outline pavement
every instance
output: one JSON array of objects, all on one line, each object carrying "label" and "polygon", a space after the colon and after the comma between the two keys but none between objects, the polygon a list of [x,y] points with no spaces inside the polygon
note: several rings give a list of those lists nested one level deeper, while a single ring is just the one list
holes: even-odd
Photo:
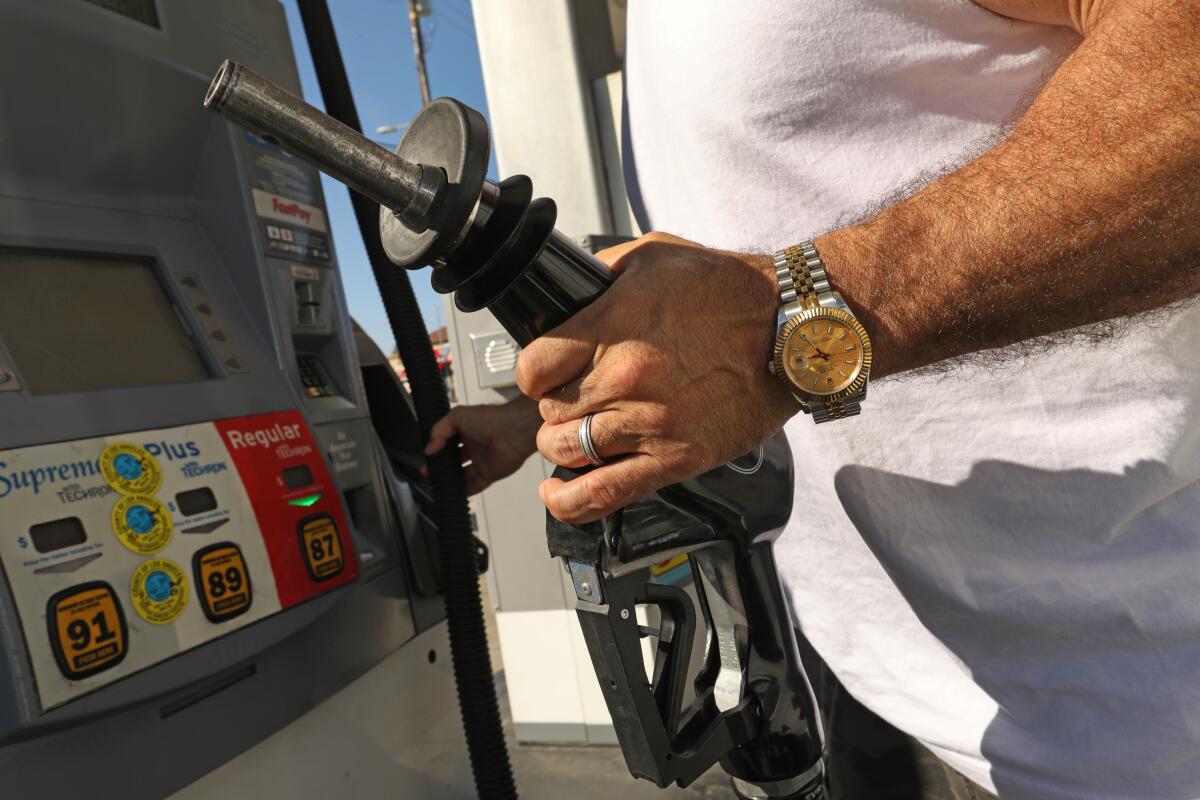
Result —
[{"label": "pavement", "polygon": [[501,693],[501,704],[512,763],[520,796],[529,800],[568,798],[572,800],[599,800],[613,798],[624,800],[727,800],[734,797],[727,776],[719,767],[714,767],[685,789],[674,787],[660,789],[649,781],[635,778],[629,773],[619,747],[599,745],[540,745],[518,744],[515,740],[506,697],[503,693],[503,678],[498,674],[497,686]]}]

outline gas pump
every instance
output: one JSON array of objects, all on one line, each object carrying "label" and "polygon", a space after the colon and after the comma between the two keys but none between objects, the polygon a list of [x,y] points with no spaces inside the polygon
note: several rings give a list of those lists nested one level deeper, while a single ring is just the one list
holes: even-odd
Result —
[{"label": "gas pump", "polygon": [[[697,478],[665,489],[597,523],[579,527],[548,520],[548,549],[569,570],[577,597],[580,623],[630,772],[661,785],[686,785],[718,761],[731,776],[735,792],[742,798],[823,798],[822,733],[812,693],[801,666],[789,613],[772,555],[772,542],[790,513],[792,464],[787,444],[779,434],[756,451]],[[241,64],[228,61],[221,65],[204,100],[205,106],[300,157],[379,204],[379,230],[389,260],[402,267],[434,266],[433,285],[466,311],[488,308],[518,343],[527,344],[596,299],[614,280],[604,265],[555,230],[555,203],[534,196],[529,178],[517,175],[495,184],[483,177],[488,151],[487,125],[477,112],[451,99],[437,99],[412,120],[394,154],[323,114]]]},{"label": "gas pump", "polygon": [[[375,348],[355,334],[317,170],[269,140],[234,128],[204,113],[199,103],[214,64],[231,52],[294,92],[300,90],[282,7],[273,0],[195,0],[104,2],[3,0],[0,17],[0,393],[0,794],[7,798],[219,796],[328,797],[342,790],[361,795],[474,796],[456,712],[444,587],[435,564],[434,491],[421,473],[421,437],[411,398]],[[364,742],[366,709],[420,725],[388,725],[388,738]],[[470,548],[467,569],[474,575],[479,553]],[[405,765],[408,785],[391,783]]]}]

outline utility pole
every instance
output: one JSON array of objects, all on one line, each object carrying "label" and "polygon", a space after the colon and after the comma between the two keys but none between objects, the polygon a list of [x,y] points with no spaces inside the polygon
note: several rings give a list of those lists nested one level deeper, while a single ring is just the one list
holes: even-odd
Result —
[{"label": "utility pole", "polygon": [[421,0],[409,0],[408,4],[409,10],[409,18],[411,35],[423,107],[429,104],[431,98],[425,62],[424,49],[419,19]]}]

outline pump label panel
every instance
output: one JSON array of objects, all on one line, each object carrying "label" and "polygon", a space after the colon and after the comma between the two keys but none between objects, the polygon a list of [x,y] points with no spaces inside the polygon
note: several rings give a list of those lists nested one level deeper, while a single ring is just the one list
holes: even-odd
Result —
[{"label": "pump label panel", "polygon": [[266,255],[328,264],[331,259],[329,228],[321,194],[319,174],[312,166],[283,150],[278,145],[247,131],[244,138],[254,206]]},{"label": "pump label panel", "polygon": [[251,498],[270,498],[269,502],[253,502],[259,529],[272,532],[264,537],[266,549],[275,568],[276,588],[281,604],[285,607],[304,601],[337,585],[351,581],[358,575],[355,567],[317,578],[310,572],[308,557],[298,541],[295,533],[303,520],[319,513],[327,515],[333,524],[338,552],[353,552],[348,526],[342,512],[336,488],[317,443],[295,411],[214,423]]},{"label": "pump label panel", "polygon": [[[357,563],[341,501],[320,448],[298,410],[0,452],[0,558],[20,617],[42,708],[49,709],[356,579]],[[327,521],[320,529],[322,553],[337,553],[314,563],[297,535],[304,521],[319,517]]]}]

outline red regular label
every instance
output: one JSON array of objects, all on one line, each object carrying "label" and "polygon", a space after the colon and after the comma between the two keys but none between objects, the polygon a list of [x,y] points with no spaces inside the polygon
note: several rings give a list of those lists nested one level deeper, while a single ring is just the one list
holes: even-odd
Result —
[{"label": "red regular label", "polygon": [[317,442],[297,410],[216,421],[215,423],[249,496],[270,559],[281,606],[286,608],[356,579],[358,573],[356,556],[339,496]]}]

